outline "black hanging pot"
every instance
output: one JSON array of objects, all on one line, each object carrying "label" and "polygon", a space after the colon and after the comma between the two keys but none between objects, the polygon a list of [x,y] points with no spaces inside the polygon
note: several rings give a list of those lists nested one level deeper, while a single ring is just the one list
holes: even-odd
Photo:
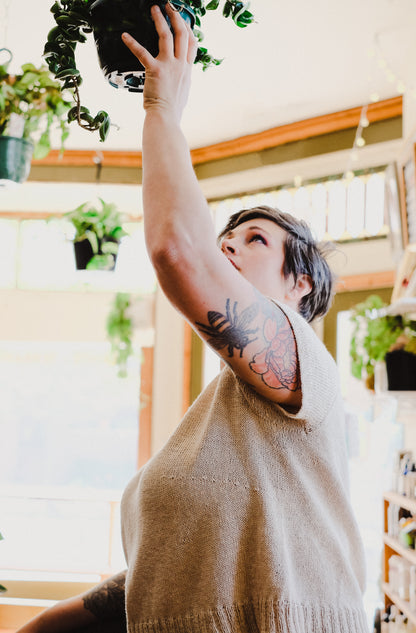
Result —
[{"label": "black hanging pot", "polygon": [[[125,45],[121,39],[121,33],[128,32],[154,56],[158,55],[158,36],[151,15],[150,10],[152,5],[158,4],[169,24],[165,9],[166,0],[96,0],[90,7],[94,37],[100,64],[104,74],[111,85],[117,88],[124,88],[133,92],[143,92],[145,73],[143,66]],[[170,3],[193,28],[195,21],[195,14],[189,6],[181,0],[171,0]]]},{"label": "black hanging pot", "polygon": [[416,390],[416,355],[401,349],[402,350],[395,350],[387,353],[385,358],[388,383],[388,389],[392,391],[403,391]]},{"label": "black hanging pot", "polygon": [[[94,253],[93,248],[88,238],[73,242],[74,247],[75,261],[77,270],[84,270],[88,268],[107,270],[114,270],[116,265],[117,257],[117,252],[106,252],[105,244],[111,243],[118,246],[119,242],[113,239],[98,239],[98,253]],[[88,266],[93,258],[96,258],[96,265],[92,266]]]},{"label": "black hanging pot", "polygon": [[0,136],[0,185],[6,185],[12,182],[17,183],[22,183],[27,180],[30,172],[33,149],[33,144],[26,139],[9,136]]}]

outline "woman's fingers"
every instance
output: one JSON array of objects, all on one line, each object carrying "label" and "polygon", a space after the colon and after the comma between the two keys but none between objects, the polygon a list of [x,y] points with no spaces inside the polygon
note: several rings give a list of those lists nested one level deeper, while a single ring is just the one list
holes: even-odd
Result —
[{"label": "woman's fingers", "polygon": [[162,56],[167,56],[173,54],[174,49],[173,38],[172,34],[170,30],[169,26],[158,5],[153,5],[151,8],[151,13],[155,26],[157,32],[159,37],[159,54]]},{"label": "woman's fingers", "polygon": [[166,7],[166,11],[172,26],[174,34],[174,55],[179,59],[184,59],[187,57],[189,37],[186,23],[178,11],[174,9],[168,0]]},{"label": "woman's fingers", "polygon": [[124,43],[129,49],[137,58],[144,67],[145,69],[150,68],[155,61],[155,58],[149,53],[145,47],[144,47],[138,42],[129,34],[125,32],[122,35],[122,39]]}]

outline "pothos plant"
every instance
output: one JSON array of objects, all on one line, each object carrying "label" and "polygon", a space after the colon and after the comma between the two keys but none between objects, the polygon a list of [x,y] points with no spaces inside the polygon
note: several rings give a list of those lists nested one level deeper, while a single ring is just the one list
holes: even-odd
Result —
[{"label": "pothos plant", "polygon": [[[63,82],[63,88],[72,90],[75,105],[68,111],[68,122],[77,121],[82,128],[92,131],[98,130],[101,142],[105,140],[108,134],[111,122],[107,111],[101,110],[94,116],[90,113],[89,109],[81,104],[79,88],[82,82],[82,77],[76,63],[75,54],[77,45],[87,41],[87,36],[93,32],[93,22],[91,12],[91,8],[95,0],[56,0],[51,8],[56,25],[50,30],[44,49],[44,56],[50,70],[54,74],[55,78]],[[195,25],[194,32],[200,43],[203,41],[203,33],[200,28],[204,17],[208,11],[220,10],[225,18],[230,18],[239,28],[244,28],[254,21],[254,17],[249,8],[249,2],[244,2],[240,0],[209,0],[207,4],[202,0],[169,0],[176,6],[189,6],[195,16]],[[195,63],[201,63],[204,70],[213,65],[219,65],[222,60],[213,57],[204,46],[200,45],[197,52]],[[162,7],[166,4],[166,0],[149,0],[148,7],[152,4],[157,4]]]},{"label": "pothos plant", "polygon": [[389,316],[377,316],[377,311],[388,305],[377,295],[371,295],[354,307],[351,312],[351,320],[353,324],[353,330],[350,344],[351,374],[358,379],[364,379],[367,388],[374,388],[374,374],[375,364],[385,360],[387,352],[397,349],[402,349],[416,355],[416,338],[415,323],[401,315]]},{"label": "pothos plant", "polygon": [[117,293],[112,305],[106,321],[107,336],[111,344],[111,348],[118,370],[118,377],[127,377],[127,361],[133,354],[133,345],[132,341],[133,333],[133,323],[131,318],[128,313],[131,306],[131,297],[129,293]]},{"label": "pothos plant", "polygon": [[108,269],[112,267],[114,263],[114,257],[117,253],[120,239],[128,234],[122,227],[123,218],[115,203],[109,203],[100,198],[99,199],[101,207],[97,207],[91,202],[85,202],[73,210],[64,214],[63,218],[71,222],[75,230],[74,242],[81,242],[87,239],[91,246],[93,256],[87,267],[90,269]]},{"label": "pothos plant", "polygon": [[8,68],[12,57],[9,49],[0,49],[10,54],[9,60],[0,66],[0,136],[7,135],[18,136],[31,141],[34,145],[34,158],[40,159],[46,156],[51,148],[51,131],[55,126],[60,130],[62,151],[69,132],[67,121],[67,116],[71,103],[62,91],[61,83],[55,80],[46,66],[42,65],[38,67],[31,63],[22,64],[21,72],[10,74]]}]

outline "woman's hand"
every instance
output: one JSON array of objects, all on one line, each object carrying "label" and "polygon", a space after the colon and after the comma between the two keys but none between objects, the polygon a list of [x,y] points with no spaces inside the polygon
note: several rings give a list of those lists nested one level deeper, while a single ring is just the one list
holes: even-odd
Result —
[{"label": "woman's hand", "polygon": [[174,10],[168,1],[166,8],[166,12],[171,22],[174,34],[173,35],[158,5],[152,6],[151,12],[159,38],[159,55],[155,58],[145,48],[127,33],[123,33],[122,38],[125,44],[138,59],[145,68],[144,99],[144,108],[148,111],[154,109],[160,109],[171,113],[175,118],[179,122],[188,97],[192,69],[197,49],[197,41],[190,27],[181,16],[179,12]]}]

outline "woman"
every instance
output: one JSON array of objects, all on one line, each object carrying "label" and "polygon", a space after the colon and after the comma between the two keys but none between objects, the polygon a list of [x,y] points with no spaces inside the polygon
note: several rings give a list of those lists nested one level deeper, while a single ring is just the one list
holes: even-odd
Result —
[{"label": "woman", "polygon": [[122,529],[128,569],[87,594],[58,604],[22,628],[22,633],[72,630],[89,625],[115,631],[124,626],[124,603],[129,633],[368,633],[362,602],[364,579],[362,547],[348,499],[344,414],[335,364],[307,322],[328,310],[333,279],[320,249],[303,223],[266,206],[242,211],[231,218],[217,245],[210,213],[195,176],[179,121],[187,99],[197,42],[178,12],[166,5],[174,38],[158,6],[151,11],[161,41],[156,59],[126,33],[122,39],[146,68],[144,103],[146,114],[143,133],[143,189],[146,244],[161,286],[168,298],[227,365],[195,402],[169,441],[129,483],[122,501]]}]

